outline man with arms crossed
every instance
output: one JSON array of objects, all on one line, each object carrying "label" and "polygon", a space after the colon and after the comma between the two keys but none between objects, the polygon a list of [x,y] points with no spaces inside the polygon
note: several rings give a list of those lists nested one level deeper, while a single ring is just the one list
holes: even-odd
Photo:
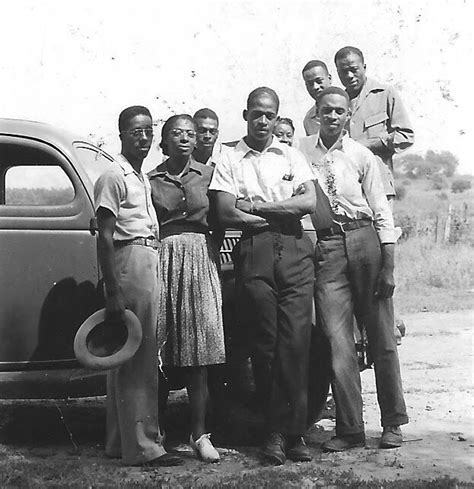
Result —
[{"label": "man with arms crossed", "polygon": [[107,397],[106,454],[112,457],[120,457],[125,465],[177,465],[183,462],[181,458],[165,452],[158,424],[158,390],[156,341],[155,336],[158,308],[157,249],[157,218],[152,203],[149,182],[141,166],[150,149],[153,137],[152,117],[148,109],[141,106],[132,106],[122,111],[119,117],[119,127],[121,143],[121,153],[107,171],[98,178],[94,189],[95,205],[99,231],[98,249],[100,264],[105,282],[106,300],[106,321],[112,325],[123,320],[125,308],[129,309],[137,315],[142,327],[142,342],[134,358],[107,374]]},{"label": "man with arms crossed", "polygon": [[329,87],[331,84],[331,76],[328,71],[327,65],[323,61],[317,60],[310,60],[304,67],[302,71],[302,75],[305,82],[306,88],[309,94],[315,101],[314,105],[309,109],[304,118],[303,123],[305,131],[307,136],[318,133],[319,129],[319,119],[316,102],[318,94],[325,88]]},{"label": "man with arms crossed", "polygon": [[343,130],[348,117],[350,101],[346,91],[330,86],[321,92],[317,101],[321,126],[319,134],[302,139],[300,147],[310,162],[323,192],[319,199],[327,202],[326,211],[322,212],[322,206],[318,204],[318,213],[311,215],[318,239],[315,255],[315,298],[322,325],[331,345],[332,379],[331,385],[336,405],[336,436],[322,445],[323,450],[337,452],[364,445],[365,441],[360,376],[353,334],[353,315],[365,326],[374,363],[378,402],[380,407],[383,432],[380,442],[381,449],[399,447],[402,443],[401,425],[408,422],[402,387],[396,341],[393,328],[394,254],[395,233],[392,216],[385,194],[377,162],[374,156],[369,150],[346,135]]},{"label": "man with arms crossed", "polygon": [[302,437],[306,430],[307,406],[308,364],[314,269],[311,257],[313,248],[311,241],[302,231],[300,220],[302,216],[314,210],[316,201],[312,172],[302,154],[293,148],[279,142],[272,134],[278,115],[279,99],[274,90],[261,86],[249,94],[243,116],[247,124],[247,134],[229,153],[219,160],[209,189],[215,192],[218,216],[222,226],[242,229],[243,235],[233,252],[236,280],[239,288],[242,311],[251,319],[251,350],[257,393],[264,407],[268,433],[261,452],[269,462],[278,465],[283,464],[287,458],[294,461],[310,461],[311,457]]}]

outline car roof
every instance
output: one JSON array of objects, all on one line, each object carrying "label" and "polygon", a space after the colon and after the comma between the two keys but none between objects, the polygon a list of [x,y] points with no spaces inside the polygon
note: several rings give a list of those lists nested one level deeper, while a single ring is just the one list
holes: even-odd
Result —
[{"label": "car roof", "polygon": [[85,138],[75,135],[67,130],[61,129],[46,123],[19,119],[0,118],[0,134],[3,135],[25,137],[42,141],[49,143],[68,155],[71,155],[73,142],[79,141],[88,142]]}]

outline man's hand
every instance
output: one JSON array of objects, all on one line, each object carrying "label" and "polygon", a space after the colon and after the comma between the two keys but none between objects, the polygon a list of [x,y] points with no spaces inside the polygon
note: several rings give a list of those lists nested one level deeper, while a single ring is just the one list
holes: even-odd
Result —
[{"label": "man's hand", "polygon": [[115,293],[107,295],[105,308],[106,310],[106,321],[109,323],[119,323],[124,321],[125,317],[125,303],[123,295],[120,289]]},{"label": "man's hand", "polygon": [[246,213],[251,214],[252,204],[252,203],[244,199],[237,199],[236,202],[235,207],[241,211]]},{"label": "man's hand", "polygon": [[394,292],[395,286],[394,278],[393,269],[382,267],[382,268],[377,279],[375,295],[376,299],[386,299],[392,297]]}]

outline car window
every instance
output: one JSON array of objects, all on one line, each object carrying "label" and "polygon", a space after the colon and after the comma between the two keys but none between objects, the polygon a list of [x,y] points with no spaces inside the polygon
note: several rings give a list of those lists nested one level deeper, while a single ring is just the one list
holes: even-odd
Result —
[{"label": "car window", "polygon": [[5,200],[4,205],[34,205],[49,206],[64,205],[73,201],[75,195],[74,188],[68,176],[60,166],[48,165],[17,165],[7,169],[5,173]]},{"label": "car window", "polygon": [[94,146],[81,142],[77,142],[73,144],[77,152],[80,160],[89,178],[93,184],[98,178],[110,165],[113,160],[113,158],[105,152]]}]

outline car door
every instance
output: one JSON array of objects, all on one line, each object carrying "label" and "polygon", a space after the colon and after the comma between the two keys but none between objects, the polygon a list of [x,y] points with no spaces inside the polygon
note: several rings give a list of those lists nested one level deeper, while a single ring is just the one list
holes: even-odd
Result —
[{"label": "car door", "polygon": [[73,349],[73,338],[82,321],[101,306],[101,294],[98,287],[99,275],[96,247],[96,237],[89,231],[94,210],[86,185],[90,185],[75,167],[72,144],[69,152],[38,138],[1,135],[0,141],[0,370],[24,370],[66,367],[75,363]]}]

